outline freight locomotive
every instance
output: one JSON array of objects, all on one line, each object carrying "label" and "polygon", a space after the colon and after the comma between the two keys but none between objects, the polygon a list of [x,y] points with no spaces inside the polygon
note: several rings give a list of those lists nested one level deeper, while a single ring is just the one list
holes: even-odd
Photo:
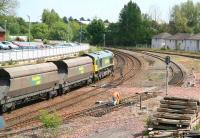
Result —
[{"label": "freight locomotive", "polygon": [[70,59],[44,63],[32,65],[28,65],[10,68],[4,68],[0,69],[0,101],[1,111],[5,112],[8,110],[13,110],[16,105],[40,98],[45,98],[49,99],[54,97],[58,95],[61,95],[68,92],[71,88],[79,86],[85,84],[89,84],[108,75],[112,73],[114,65],[113,59],[114,55],[111,51],[105,50],[97,52],[86,54],[80,57]]}]

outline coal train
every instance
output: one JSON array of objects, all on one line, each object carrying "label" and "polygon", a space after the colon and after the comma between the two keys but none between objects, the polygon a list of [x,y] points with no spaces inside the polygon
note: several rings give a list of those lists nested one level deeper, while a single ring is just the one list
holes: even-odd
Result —
[{"label": "coal train", "polygon": [[6,112],[9,110],[14,110],[15,106],[33,100],[41,98],[45,98],[49,99],[54,97],[60,95],[67,93],[72,88],[85,84],[89,84],[110,74],[113,72],[114,64],[113,57],[114,59],[114,55],[111,51],[106,50],[100,51],[83,55],[83,56],[71,59],[50,62],[32,65],[28,65],[16,67],[8,68],[0,68],[0,100],[1,112]]}]

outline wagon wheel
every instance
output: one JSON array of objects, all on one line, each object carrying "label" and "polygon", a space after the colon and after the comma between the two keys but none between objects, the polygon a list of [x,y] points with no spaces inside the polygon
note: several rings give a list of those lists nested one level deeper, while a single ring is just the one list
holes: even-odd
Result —
[{"label": "wagon wheel", "polygon": [[8,110],[8,109],[6,105],[2,105],[1,108],[3,113],[7,112]]},{"label": "wagon wheel", "polygon": [[87,85],[93,84],[92,83],[92,79],[88,79],[87,81]]},{"label": "wagon wheel", "polygon": [[12,103],[11,110],[12,111],[15,109],[16,105],[15,103]]},{"label": "wagon wheel", "polygon": [[53,94],[50,93],[52,92],[48,92],[47,94],[47,98],[48,100],[53,98]]}]

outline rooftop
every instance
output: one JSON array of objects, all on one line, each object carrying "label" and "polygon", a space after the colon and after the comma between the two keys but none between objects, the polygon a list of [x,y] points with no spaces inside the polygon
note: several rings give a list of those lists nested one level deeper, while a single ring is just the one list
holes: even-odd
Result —
[{"label": "rooftop", "polygon": [[171,34],[164,32],[165,33],[161,33],[152,37],[155,39],[162,39],[172,36]]},{"label": "rooftop", "polygon": [[178,33],[172,36],[167,37],[166,39],[175,40],[181,40],[188,39],[191,35],[187,33]]},{"label": "rooftop", "polygon": [[200,40],[200,33],[193,35],[188,38],[190,40]]}]

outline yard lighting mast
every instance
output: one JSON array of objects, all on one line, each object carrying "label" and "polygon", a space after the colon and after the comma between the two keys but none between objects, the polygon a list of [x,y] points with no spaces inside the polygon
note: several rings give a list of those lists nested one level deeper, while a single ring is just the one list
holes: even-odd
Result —
[{"label": "yard lighting mast", "polygon": [[28,37],[29,45],[30,47],[30,16],[28,14],[27,16],[29,20],[29,37],[28,35],[29,39]]},{"label": "yard lighting mast", "polygon": [[7,20],[5,20],[5,42],[7,38],[6,39],[7,27]]},{"label": "yard lighting mast", "polygon": [[81,27],[80,30],[80,44],[82,40],[82,23],[80,22]]}]

